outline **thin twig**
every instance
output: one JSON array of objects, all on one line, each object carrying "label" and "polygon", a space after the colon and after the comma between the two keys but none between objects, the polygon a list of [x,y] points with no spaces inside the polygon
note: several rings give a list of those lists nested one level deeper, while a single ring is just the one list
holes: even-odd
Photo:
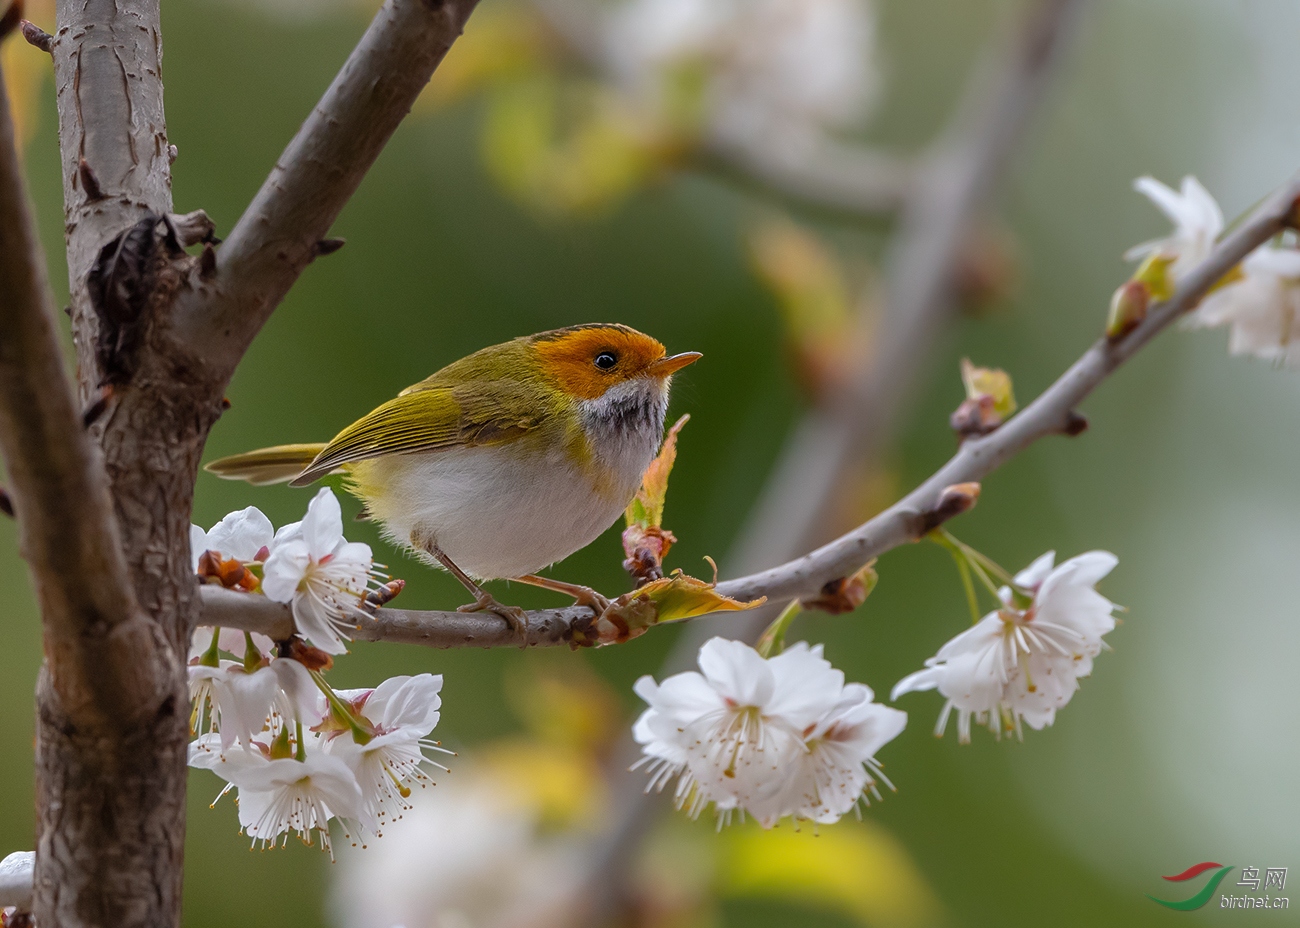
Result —
[{"label": "thin twig", "polygon": [[[1041,395],[992,434],[967,441],[945,465],[900,501],[852,531],[803,556],[774,568],[718,584],[720,594],[747,601],[762,596],[778,601],[813,595],[828,582],[851,574],[867,562],[903,544],[915,541],[934,526],[929,516],[936,510],[947,487],[981,480],[1041,438],[1064,433],[1078,405],[1117,368],[1184,313],[1195,307],[1204,295],[1246,255],[1284,229],[1295,226],[1300,202],[1300,178],[1298,174],[1224,238],[1167,301],[1152,305],[1144,322],[1120,340],[1099,339]],[[357,637],[369,640],[399,640],[439,647],[518,646],[518,640],[505,622],[493,617],[453,612],[421,612],[381,609],[374,620],[363,621]],[[288,609],[257,596],[204,587],[204,623],[273,633],[288,629]],[[528,613],[530,645],[562,644],[573,622],[589,620],[592,611],[579,607]]]},{"label": "thin twig", "polygon": [[254,337],[304,269],[318,255],[332,225],[462,30],[478,0],[386,0],[345,64],[277,162],[265,182],[218,252],[215,280],[181,299],[177,322],[187,343],[202,347],[205,358],[219,376],[227,380]]}]

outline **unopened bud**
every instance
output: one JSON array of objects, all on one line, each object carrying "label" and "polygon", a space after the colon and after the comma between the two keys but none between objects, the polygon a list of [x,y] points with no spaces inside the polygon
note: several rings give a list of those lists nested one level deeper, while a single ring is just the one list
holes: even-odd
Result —
[{"label": "unopened bud", "polygon": [[805,609],[822,611],[834,615],[851,612],[861,605],[870,594],[878,582],[879,577],[872,565],[874,561],[851,576],[838,578],[823,585],[817,596],[804,599],[801,604]]},{"label": "unopened bud", "polygon": [[365,599],[366,605],[377,609],[386,605],[402,592],[406,584],[405,580],[399,578],[391,580],[368,593]]},{"label": "unopened bud", "polygon": [[294,637],[289,643],[286,654],[282,648],[281,657],[286,657],[296,660],[309,670],[318,671],[327,671],[333,668],[333,657],[327,653],[308,644],[300,638]]},{"label": "unopened bud", "polygon": [[1011,377],[1003,370],[975,366],[968,358],[963,358],[961,364],[962,377],[967,396],[950,418],[950,425],[961,438],[984,435],[993,431],[1015,412],[1017,405],[1014,396]]},{"label": "unopened bud", "polygon": [[29,21],[23,20],[20,25],[22,35],[27,42],[40,50],[48,53],[52,51],[54,37]]},{"label": "unopened bud", "polygon": [[924,535],[951,519],[972,509],[978,500],[982,488],[978,482],[967,482],[948,486],[941,493],[936,505],[923,516],[920,535]]},{"label": "unopened bud", "polygon": [[1112,341],[1118,340],[1136,328],[1145,318],[1151,295],[1145,283],[1137,280],[1129,280],[1115,291],[1110,305],[1105,332],[1107,338]]}]

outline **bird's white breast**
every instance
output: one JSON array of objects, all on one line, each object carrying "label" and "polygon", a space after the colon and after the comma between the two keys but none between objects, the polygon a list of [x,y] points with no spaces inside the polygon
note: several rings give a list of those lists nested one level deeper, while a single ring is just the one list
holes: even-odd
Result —
[{"label": "bird's white breast", "polygon": [[[536,443],[527,441],[376,458],[366,462],[365,485],[385,488],[380,496],[367,495],[367,506],[388,537],[399,545],[412,545],[413,538],[431,539],[459,568],[480,579],[508,578],[534,573],[591,543],[618,519],[636,491],[661,439],[667,392],[654,383],[654,395],[633,396],[627,390],[585,403],[582,413],[593,456],[588,462],[574,461],[562,445],[539,451]],[[630,416],[626,409],[636,399],[654,408]]]}]

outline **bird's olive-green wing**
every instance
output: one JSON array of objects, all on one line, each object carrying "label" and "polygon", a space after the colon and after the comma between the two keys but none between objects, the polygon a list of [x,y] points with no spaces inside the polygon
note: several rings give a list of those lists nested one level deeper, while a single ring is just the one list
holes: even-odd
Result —
[{"label": "bird's olive-green wing", "polygon": [[383,404],[339,433],[291,485],[303,486],[346,464],[383,455],[438,451],[452,448],[507,443],[541,426],[546,416],[539,412],[534,392],[527,391],[519,384],[500,381],[479,381],[455,387],[418,386]]}]

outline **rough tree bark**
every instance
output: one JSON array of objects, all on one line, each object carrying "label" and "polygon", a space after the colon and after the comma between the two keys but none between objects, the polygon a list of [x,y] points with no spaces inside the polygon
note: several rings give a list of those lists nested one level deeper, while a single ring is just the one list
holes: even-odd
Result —
[{"label": "rough tree bark", "polygon": [[[102,388],[116,391],[89,434],[99,447],[118,536],[116,553],[133,597],[129,621],[144,625],[152,645],[149,661],[138,668],[148,700],[124,708],[114,726],[90,726],[63,700],[50,651],[60,646],[45,609],[47,662],[37,692],[37,855],[35,913],[43,925],[159,925],[172,923],[180,913],[188,710],[183,666],[185,630],[196,601],[186,547],[192,480],[204,434],[219,410],[207,390],[188,388],[195,359],[158,348],[165,327],[154,325],[186,267],[157,253],[152,217],[171,211],[170,178],[163,111],[158,1],[60,0],[53,52],[59,105],[67,250],[81,402],[84,408]],[[92,298],[91,273],[104,247],[140,222],[141,264],[129,253],[110,270],[111,309]],[[107,623],[126,621],[121,614],[105,616]]]},{"label": "rough tree bark", "polygon": [[59,0],[52,48],[59,113],[67,256],[79,400],[64,372],[44,270],[23,191],[4,92],[0,88],[0,280],[0,443],[12,480],[13,500],[42,612],[46,659],[37,692],[37,853],[34,910],[41,926],[167,926],[179,923],[189,711],[185,669],[188,638],[198,610],[197,585],[190,566],[188,534],[194,482],[207,433],[221,413],[223,390],[247,344],[317,251],[316,247],[461,30],[476,0],[388,0],[220,253],[205,215],[171,216],[170,162],[164,114],[159,0]]}]

